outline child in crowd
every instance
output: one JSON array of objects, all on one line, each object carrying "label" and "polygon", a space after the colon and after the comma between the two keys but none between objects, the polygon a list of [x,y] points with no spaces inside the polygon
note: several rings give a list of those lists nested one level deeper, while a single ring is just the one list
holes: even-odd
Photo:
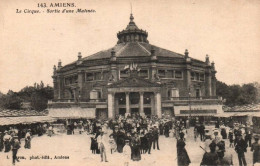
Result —
[{"label": "child in crowd", "polygon": [[230,147],[234,147],[234,137],[232,129],[230,129],[228,137],[230,142],[229,148]]},{"label": "child in crowd", "polygon": [[116,152],[117,146],[115,141],[112,134],[111,136],[110,134],[109,138],[109,142],[111,154],[114,152]]},{"label": "child in crowd", "polygon": [[131,158],[131,148],[129,144],[129,140],[126,140],[125,143],[126,143],[123,149],[123,153],[125,158],[123,159],[125,159],[124,166],[128,166],[129,165],[129,161]]}]

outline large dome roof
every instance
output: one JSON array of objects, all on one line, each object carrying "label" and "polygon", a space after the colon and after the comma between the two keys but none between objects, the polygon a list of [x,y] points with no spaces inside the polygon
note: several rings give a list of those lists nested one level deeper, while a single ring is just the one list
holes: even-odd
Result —
[{"label": "large dome roof", "polygon": [[129,42],[125,43],[121,43],[116,45],[112,48],[102,51],[96,53],[87,57],[83,58],[83,60],[88,60],[101,59],[110,58],[112,49],[117,53],[115,54],[117,58],[124,57],[136,57],[151,56],[151,52],[152,48],[155,50],[156,54],[156,56],[163,57],[182,58],[184,58],[184,55],[173,52],[147,43],[139,42]]},{"label": "large dome roof", "polygon": [[[82,58],[82,62],[86,61],[99,60],[106,59],[110,59],[112,50],[116,53],[115,54],[116,58],[124,58],[134,57],[132,58],[141,57],[148,57],[152,55],[151,51],[154,50],[156,56],[159,57],[172,58],[185,59],[185,55],[181,54],[168,50],[159,47],[151,44],[150,45],[147,39],[148,35],[148,34],[145,30],[139,29],[133,20],[135,19],[131,13],[130,17],[130,21],[126,28],[118,33],[117,35],[118,41],[116,45],[112,48],[98,52],[89,56]],[[74,61],[66,66],[75,64],[78,61]],[[202,61],[191,59],[197,61],[202,62]]]}]

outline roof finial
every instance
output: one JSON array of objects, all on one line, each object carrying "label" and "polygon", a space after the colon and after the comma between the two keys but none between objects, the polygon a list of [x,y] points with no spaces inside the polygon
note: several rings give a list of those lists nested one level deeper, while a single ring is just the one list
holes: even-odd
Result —
[{"label": "roof finial", "polygon": [[133,22],[134,18],[132,12],[132,3],[130,3],[131,7],[130,22]]}]

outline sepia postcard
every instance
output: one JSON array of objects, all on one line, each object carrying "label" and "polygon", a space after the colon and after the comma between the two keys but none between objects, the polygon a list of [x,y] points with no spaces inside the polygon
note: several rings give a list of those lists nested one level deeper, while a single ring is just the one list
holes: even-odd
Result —
[{"label": "sepia postcard", "polygon": [[0,0],[0,7],[0,166],[123,166],[185,166],[260,165],[260,74],[260,0],[141,0]]}]

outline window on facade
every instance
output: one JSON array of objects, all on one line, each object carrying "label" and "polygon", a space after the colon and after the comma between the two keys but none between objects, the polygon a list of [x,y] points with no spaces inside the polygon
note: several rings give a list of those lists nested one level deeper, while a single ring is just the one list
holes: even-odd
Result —
[{"label": "window on facade", "polygon": [[148,78],[148,70],[140,70],[139,72],[139,76],[143,78]]},{"label": "window on facade", "polygon": [[200,89],[196,89],[196,98],[200,98]]},{"label": "window on facade", "polygon": [[93,73],[86,73],[86,81],[90,81],[94,80],[94,78]]},{"label": "window on facade", "polygon": [[128,71],[126,70],[120,70],[120,78],[125,78],[129,77]]},{"label": "window on facade", "polygon": [[166,71],[164,70],[158,70],[158,76],[161,78],[165,78],[166,76]]},{"label": "window on facade", "polygon": [[151,104],[151,94],[147,93],[144,93],[143,98],[144,105],[145,104]]},{"label": "window on facade", "polygon": [[195,80],[195,73],[193,72],[191,72],[191,80]]},{"label": "window on facade", "polygon": [[94,74],[94,80],[101,80],[102,79],[102,75],[101,72],[97,72],[95,73]]},{"label": "window on facade", "polygon": [[70,83],[70,79],[69,78],[65,78],[65,85],[69,85]]},{"label": "window on facade", "polygon": [[102,97],[101,90],[98,90],[98,99],[101,99]]},{"label": "window on facade", "polygon": [[200,81],[204,81],[205,79],[205,74],[201,73],[200,76]]},{"label": "window on facade", "polygon": [[140,97],[139,93],[133,92],[129,94],[130,102],[132,104],[139,104],[140,98]]},{"label": "window on facade", "polygon": [[197,72],[195,76],[197,81],[199,81],[199,78],[200,74],[198,73]]},{"label": "window on facade", "polygon": [[168,97],[172,97],[171,94],[171,90],[168,90],[168,95],[167,93]]},{"label": "window on facade", "polygon": [[182,71],[175,71],[175,78],[181,79],[182,77]]},{"label": "window on facade", "polygon": [[77,75],[73,76],[73,78],[72,83],[75,84],[73,83],[78,83],[78,75]]},{"label": "window on facade", "polygon": [[109,73],[108,71],[103,71],[103,79],[106,80],[108,79]]},{"label": "window on facade", "polygon": [[77,83],[78,77],[77,75],[73,76],[70,76],[65,78],[65,85],[68,85]]},{"label": "window on facade", "polygon": [[167,78],[174,78],[174,70],[167,70],[166,75]]}]

